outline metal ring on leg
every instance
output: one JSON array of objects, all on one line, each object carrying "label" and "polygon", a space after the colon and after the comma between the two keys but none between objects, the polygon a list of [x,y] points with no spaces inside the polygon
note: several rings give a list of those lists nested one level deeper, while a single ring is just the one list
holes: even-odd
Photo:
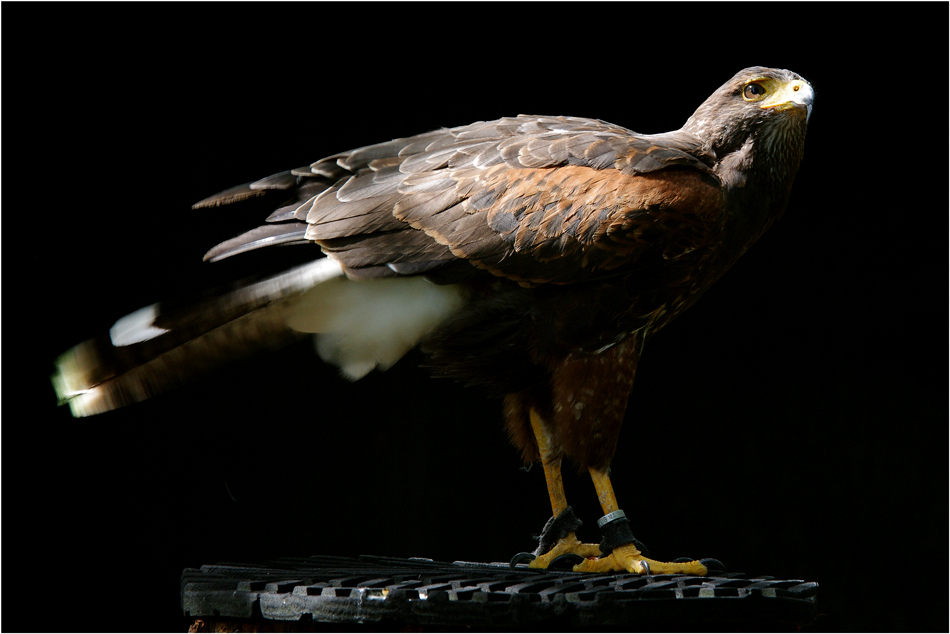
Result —
[{"label": "metal ring on leg", "polygon": [[602,539],[600,546],[601,552],[606,555],[610,554],[613,550],[621,546],[633,543],[641,550],[638,542],[633,535],[630,527],[630,523],[625,514],[621,509],[607,514],[598,520],[597,524],[601,531]]}]

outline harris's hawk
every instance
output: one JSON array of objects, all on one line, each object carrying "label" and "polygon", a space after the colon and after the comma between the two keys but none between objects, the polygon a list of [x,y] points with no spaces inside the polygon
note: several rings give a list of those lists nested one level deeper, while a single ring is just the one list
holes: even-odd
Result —
[{"label": "harris's hawk", "polygon": [[[809,83],[788,70],[752,67],[738,73],[702,103],[679,131],[645,136],[599,120],[571,117],[521,116],[439,130],[345,152],[220,193],[194,206],[211,209],[262,196],[273,201],[275,209],[264,225],[214,247],[205,258],[213,261],[277,244],[318,245],[312,262],[220,294],[193,307],[156,304],[119,320],[106,335],[82,343],[60,357],[53,381],[59,396],[76,417],[95,414],[141,400],[230,359],[315,332],[319,355],[353,380],[393,364],[411,348],[421,346],[436,374],[452,377],[504,397],[504,415],[510,436],[527,463],[542,462],[553,512],[531,566],[542,567],[568,552],[584,558],[574,570],[706,574],[700,562],[663,563],[642,556],[607,477],[639,358],[647,339],[697,300],[784,211],[801,158],[814,92]],[[574,537],[578,521],[566,501],[559,470],[565,456],[591,474],[603,511],[601,544],[583,544]]]}]

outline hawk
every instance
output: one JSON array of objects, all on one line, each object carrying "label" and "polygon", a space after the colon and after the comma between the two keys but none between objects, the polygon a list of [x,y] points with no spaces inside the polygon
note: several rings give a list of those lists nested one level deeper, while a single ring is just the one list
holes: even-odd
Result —
[{"label": "hawk", "polygon": [[[519,116],[429,132],[348,151],[223,192],[196,204],[195,208],[218,208],[261,197],[275,209],[261,226],[213,247],[204,258],[213,261],[274,245],[301,245],[314,251],[312,262],[216,294],[194,305],[165,303],[149,306],[117,321],[108,333],[78,345],[60,357],[52,380],[60,399],[79,417],[135,403],[239,356],[314,334],[319,355],[351,380],[390,366],[416,345],[422,348],[434,374],[456,379],[503,397],[506,429],[527,464],[542,462],[553,512],[529,565],[542,568],[566,553],[579,561],[574,570],[707,574],[702,562],[660,562],[645,557],[616,498],[608,475],[639,359],[647,339],[695,302],[783,213],[800,163],[815,92],[807,81],[787,70],[753,67],[740,71],[700,105],[680,130],[647,136],[600,120],[559,116]],[[560,476],[564,457],[590,473],[603,511],[601,544],[582,544],[574,535],[580,523],[567,503]]]}]

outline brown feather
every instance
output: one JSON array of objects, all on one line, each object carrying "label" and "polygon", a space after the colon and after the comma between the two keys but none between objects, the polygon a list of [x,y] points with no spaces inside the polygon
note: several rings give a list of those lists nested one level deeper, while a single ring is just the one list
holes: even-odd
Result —
[{"label": "brown feather", "polygon": [[582,468],[605,469],[613,458],[638,364],[641,337],[634,336],[602,352],[589,355],[570,355],[552,370],[552,383],[553,421],[559,443],[565,450],[565,455]]}]

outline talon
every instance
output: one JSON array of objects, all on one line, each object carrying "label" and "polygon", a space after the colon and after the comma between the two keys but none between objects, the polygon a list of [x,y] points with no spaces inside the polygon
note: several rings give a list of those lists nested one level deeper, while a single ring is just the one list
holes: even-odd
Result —
[{"label": "talon", "polygon": [[640,560],[639,562],[641,569],[641,574],[650,575],[651,573],[651,569],[648,561],[644,560]]},{"label": "talon", "polygon": [[634,537],[633,542],[636,547],[641,553],[645,557],[649,557],[650,555],[649,549],[640,541]]},{"label": "talon", "polygon": [[550,570],[573,570],[574,566],[582,562],[586,559],[575,553],[566,553],[556,557],[549,563],[548,568]]},{"label": "talon", "polygon": [[510,568],[515,568],[517,564],[525,562],[529,562],[535,559],[537,557],[532,553],[522,552],[517,554],[511,559],[510,564]]},{"label": "talon", "polygon": [[728,572],[726,568],[722,562],[713,558],[706,558],[699,560],[699,563],[705,566],[709,573],[714,573],[724,574]]}]

